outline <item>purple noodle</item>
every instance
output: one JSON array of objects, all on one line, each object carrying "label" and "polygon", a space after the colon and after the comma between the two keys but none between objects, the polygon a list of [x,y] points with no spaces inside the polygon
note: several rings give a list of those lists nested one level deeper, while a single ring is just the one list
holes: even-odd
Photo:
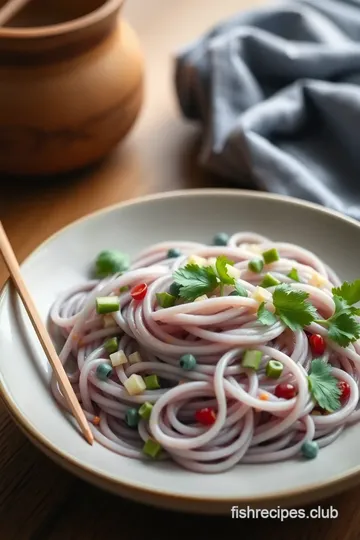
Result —
[{"label": "purple noodle", "polygon": [[[316,440],[321,448],[335,441],[346,426],[360,420],[359,399],[360,342],[342,348],[327,339],[327,330],[315,323],[303,330],[292,332],[279,321],[270,326],[264,326],[257,320],[256,311],[259,304],[251,295],[270,269],[266,268],[258,274],[248,271],[247,264],[256,254],[270,248],[277,248],[281,259],[271,265],[271,273],[280,281],[307,292],[312,303],[323,317],[330,317],[334,309],[331,288],[341,283],[336,273],[311,252],[293,244],[273,241],[252,232],[233,234],[226,247],[210,246],[192,242],[164,242],[151,246],[138,255],[128,272],[102,280],[89,280],[64,292],[53,304],[50,315],[52,324],[65,340],[60,356],[89,422],[100,419],[91,427],[97,442],[112,451],[129,458],[148,459],[142,451],[143,442],[150,436],[162,446],[161,459],[170,459],[180,466],[196,472],[213,473],[225,471],[240,463],[269,463],[297,457],[304,441]],[[223,296],[215,295],[206,299],[162,309],[157,308],[156,293],[169,290],[174,270],[185,264],[190,255],[208,258],[226,255],[241,273],[240,283],[249,293],[249,297],[229,296],[233,286],[225,287]],[[322,334],[327,344],[324,360],[332,366],[332,375],[350,385],[350,398],[334,413],[323,415],[315,414],[315,404],[308,390],[307,375],[313,357],[305,332]],[[111,362],[103,345],[104,339],[113,336],[119,337],[119,348],[128,356],[135,351],[140,353],[141,361],[133,364],[127,363],[113,369],[111,377],[105,382],[97,378],[95,371],[98,364]],[[105,318],[95,312],[95,297],[119,293],[120,288],[135,285],[142,282],[148,283],[148,291],[142,303],[134,301],[128,291],[120,294],[120,311]],[[141,375],[156,374],[164,383],[159,390],[146,390],[139,395],[130,396],[123,384],[134,373]],[[125,418],[128,408],[139,406],[148,401],[154,406],[149,421],[141,420],[136,428],[128,427]],[[239,360],[247,346],[262,350],[263,356],[259,370],[255,373],[243,368]],[[206,406],[214,408],[217,418],[212,426],[203,426],[195,421],[195,411]],[[283,363],[284,369],[279,379],[274,381],[265,376],[265,365],[270,357]],[[297,387],[297,397],[287,400],[276,397],[275,386],[280,383],[291,383]],[[179,366],[179,357],[187,352],[196,355],[197,364],[195,370],[185,371]],[[52,378],[51,389],[60,406],[67,408],[56,381]],[[308,283],[314,272],[323,277],[323,285],[319,288]],[[183,255],[174,259],[167,259],[168,248],[178,248]],[[287,275],[292,268],[296,268],[301,282],[295,282]]]}]

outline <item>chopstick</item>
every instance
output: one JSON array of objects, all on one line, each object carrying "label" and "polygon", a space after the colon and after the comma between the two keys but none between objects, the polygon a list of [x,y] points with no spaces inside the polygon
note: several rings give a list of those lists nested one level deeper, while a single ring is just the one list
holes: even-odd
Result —
[{"label": "chopstick", "polygon": [[57,354],[51,339],[43,323],[21,275],[20,268],[1,222],[0,220],[0,250],[15,286],[20,296],[35,331],[57,379],[60,388],[81,429],[86,440],[93,445],[94,438],[84,413],[67,376],[63,366]]},{"label": "chopstick", "polygon": [[9,2],[4,5],[0,10],[0,26],[3,26],[5,24],[14,17],[17,13],[19,11],[27,4],[31,1],[29,0],[9,0]]}]

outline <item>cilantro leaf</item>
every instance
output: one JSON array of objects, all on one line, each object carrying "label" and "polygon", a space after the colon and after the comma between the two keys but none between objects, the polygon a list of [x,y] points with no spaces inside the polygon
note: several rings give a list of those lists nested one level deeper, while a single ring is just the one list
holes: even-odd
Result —
[{"label": "cilantro leaf", "polygon": [[330,366],[320,359],[316,359],[312,361],[308,379],[309,388],[312,395],[315,400],[320,407],[330,412],[334,412],[340,408],[340,399],[341,391],[338,386],[336,378],[332,375]]},{"label": "cilantro leaf", "polygon": [[179,296],[187,300],[193,301],[198,297],[202,295],[213,291],[218,286],[218,281],[215,273],[212,267],[201,267],[195,264],[189,264],[175,271],[173,276],[174,280],[180,287]]},{"label": "cilantro leaf", "polygon": [[334,294],[333,299],[335,306],[335,314],[348,313],[350,313],[351,308],[352,309],[344,299]]},{"label": "cilantro leaf", "polygon": [[174,272],[173,278],[176,284],[180,287],[179,296],[190,301],[194,300],[199,296],[214,291],[220,284],[220,294],[223,294],[224,285],[234,285],[237,291],[240,296],[248,296],[246,289],[235,283],[235,278],[229,274],[229,266],[233,266],[235,263],[223,255],[216,257],[215,268],[211,265],[207,266],[200,266],[194,263],[190,263]]},{"label": "cilantro leaf", "polygon": [[233,285],[235,281],[234,277],[229,276],[228,272],[227,265],[233,266],[234,262],[228,259],[225,255],[222,255],[217,257],[216,262],[216,270],[221,283],[226,284]]},{"label": "cilantro leaf", "polygon": [[300,282],[300,280],[297,269],[296,268],[292,268],[288,274],[287,273],[287,277],[288,277],[295,281]]},{"label": "cilantro leaf", "polygon": [[360,301],[360,279],[350,282],[344,282],[341,287],[331,289],[333,294],[333,295],[340,297],[346,301],[348,305],[352,305]]},{"label": "cilantro leaf", "polygon": [[265,308],[265,302],[262,302],[259,307],[259,308],[257,312],[257,317],[259,321],[263,324],[267,326],[270,326],[274,324],[277,320],[276,316],[271,312]]},{"label": "cilantro leaf", "polygon": [[337,315],[336,314],[329,319],[328,320],[328,334],[330,339],[331,339],[343,347],[347,347],[350,343],[359,339],[360,335],[360,324],[355,320],[353,316],[345,312]]},{"label": "cilantro leaf", "polygon": [[[360,309],[350,306],[344,298],[334,294],[333,298],[335,306],[335,312],[329,319],[316,321],[328,328],[328,334],[330,338],[342,347],[347,347],[350,343],[355,341],[360,338],[360,325],[356,318],[354,317],[360,315]],[[356,297],[350,292],[348,296],[351,302]],[[345,296],[350,289],[345,286]],[[336,289],[340,292],[343,287]]]},{"label": "cilantro leaf", "polygon": [[276,287],[273,294],[273,303],[275,307],[275,313],[279,316],[283,323],[293,331],[298,330],[312,323],[315,319],[317,313],[313,305],[307,301],[309,294],[300,290],[295,290],[289,285],[283,284]]},{"label": "cilantro leaf", "polygon": [[239,296],[246,297],[248,297],[248,293],[246,289],[237,281],[235,281],[234,285],[237,292]]}]

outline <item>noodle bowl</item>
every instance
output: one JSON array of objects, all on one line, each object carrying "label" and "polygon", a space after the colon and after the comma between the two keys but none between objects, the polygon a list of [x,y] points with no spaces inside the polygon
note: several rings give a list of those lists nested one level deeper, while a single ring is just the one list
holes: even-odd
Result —
[{"label": "noodle bowl", "polygon": [[[274,286],[261,287],[269,271],[275,282],[289,284],[294,291],[305,291],[311,303],[324,320],[334,313],[333,289],[341,284],[340,279],[320,258],[300,246],[274,241],[254,233],[237,233],[230,237],[225,245],[210,246],[193,242],[165,242],[151,246],[138,255],[125,272],[87,281],[65,292],[53,305],[50,314],[53,325],[65,340],[60,356],[98,442],[114,452],[134,459],[150,459],[143,446],[151,440],[158,450],[157,459],[169,459],[190,470],[206,473],[222,472],[240,463],[265,463],[300,457],[305,443],[315,442],[318,448],[331,444],[349,423],[358,421],[360,343],[356,340],[343,348],[329,338],[327,329],[316,321],[293,331],[279,318],[266,326],[257,316],[261,303],[270,303]],[[219,255],[233,261],[232,272],[239,286],[246,291],[246,296],[234,295],[234,285],[227,284],[191,301],[179,299],[170,307],[160,307],[158,293],[169,292],[176,272],[188,263],[211,266]],[[312,335],[320,336],[326,345],[321,360],[331,367],[331,376],[346,384],[349,394],[338,409],[329,413],[319,407],[309,389],[308,376],[312,361],[317,357],[309,343]],[[280,257],[257,272],[249,270],[249,262],[269,249],[276,249]],[[96,312],[96,298],[119,297],[120,309],[104,315]],[[155,375],[159,384],[130,393],[127,384],[133,375],[139,376],[138,381]],[[111,357],[104,343],[115,336],[123,363],[112,365]],[[261,358],[258,369],[250,369],[242,363],[247,350],[257,350]],[[283,367],[277,379],[269,375],[267,368],[270,360]],[[147,288],[144,298],[135,300],[130,292],[140,284],[145,284]],[[66,403],[53,377],[52,391],[59,404],[66,409]],[[196,366],[187,370],[179,361],[186,354],[196,359]],[[292,397],[279,397],[278,386],[296,390]],[[144,403],[150,413],[139,417],[139,409]],[[201,422],[199,410],[209,420],[210,410],[214,420]],[[168,257],[169,249],[178,250],[178,257]],[[99,373],[108,367],[109,377],[99,377]],[[129,422],[130,409],[137,422]],[[288,276],[295,269],[297,280]]]}]

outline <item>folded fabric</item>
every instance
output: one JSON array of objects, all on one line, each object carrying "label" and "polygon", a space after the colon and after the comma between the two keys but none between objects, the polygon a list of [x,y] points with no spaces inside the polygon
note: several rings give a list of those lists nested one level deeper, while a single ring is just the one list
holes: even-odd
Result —
[{"label": "folded fabric", "polygon": [[360,219],[360,0],[295,0],[248,12],[244,12],[220,24],[196,41],[180,51],[176,59],[175,86],[180,108],[186,118],[202,123],[203,137],[200,159],[202,165],[243,187],[250,177],[254,188],[290,195],[319,203]]}]

